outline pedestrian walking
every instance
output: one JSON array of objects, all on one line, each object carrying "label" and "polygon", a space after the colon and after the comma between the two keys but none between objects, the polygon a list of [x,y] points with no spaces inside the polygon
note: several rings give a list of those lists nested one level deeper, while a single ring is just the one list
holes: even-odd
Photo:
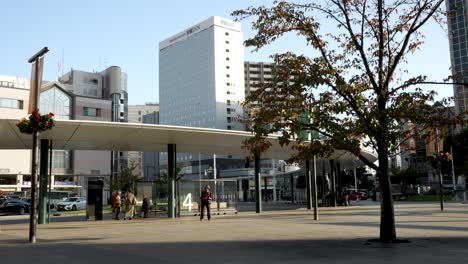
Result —
[{"label": "pedestrian walking", "polygon": [[121,193],[119,190],[116,194],[114,201],[113,210],[114,208],[115,219],[118,220],[119,220],[119,216],[121,208],[122,203],[121,198]]},{"label": "pedestrian walking", "polygon": [[124,220],[129,219],[127,220],[132,220],[135,214],[135,209],[136,199],[134,194],[130,191],[127,193],[126,202],[126,211],[125,215]]},{"label": "pedestrian walking", "polygon": [[207,217],[210,222],[211,216],[210,211],[210,207],[212,199],[212,194],[210,191],[210,186],[206,184],[205,189],[202,193],[200,198],[201,200],[201,208],[200,221],[203,220],[204,216],[204,210],[206,206],[207,213]]}]

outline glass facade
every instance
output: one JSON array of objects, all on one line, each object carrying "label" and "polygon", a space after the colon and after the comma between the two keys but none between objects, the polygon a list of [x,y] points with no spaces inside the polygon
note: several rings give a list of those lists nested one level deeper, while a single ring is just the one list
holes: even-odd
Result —
[{"label": "glass facade", "polygon": [[[71,120],[71,96],[66,93],[60,89],[56,87],[52,87],[52,88],[42,92],[40,96],[40,109],[41,113],[47,113],[51,112],[55,114],[55,119],[67,120]],[[71,152],[67,150],[53,150],[52,167],[54,169],[67,170],[71,168],[70,164],[71,162]]]},{"label": "glass facade", "polygon": [[[452,71],[453,75],[457,77],[455,81],[467,83],[468,81],[468,50],[467,31],[468,25],[467,12],[466,8],[467,8],[465,0],[447,0],[448,19],[450,43],[451,55]],[[454,85],[454,89],[455,105],[458,112],[467,110],[468,100],[468,89],[462,85]]]},{"label": "glass facade", "polygon": [[67,120],[71,119],[70,112],[71,114],[71,96],[67,94],[61,90],[55,87],[47,90],[41,93],[40,98],[40,109],[41,113],[47,113],[51,112],[55,114],[55,119]]}]

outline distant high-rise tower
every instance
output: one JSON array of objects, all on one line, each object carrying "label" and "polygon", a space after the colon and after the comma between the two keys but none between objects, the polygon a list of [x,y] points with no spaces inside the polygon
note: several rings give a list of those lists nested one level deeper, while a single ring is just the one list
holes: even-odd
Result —
[{"label": "distant high-rise tower", "polygon": [[[243,115],[241,103],[245,99],[244,88],[244,57],[243,36],[240,23],[215,16],[201,22],[159,43],[159,88],[160,110],[160,124],[233,130],[245,130],[244,125],[237,118]],[[178,155],[178,161],[190,161],[198,158],[198,155]],[[161,154],[161,161],[164,162],[165,156]]]},{"label": "distant high-rise tower", "polygon": [[[453,75],[462,77],[455,81],[460,82],[468,83],[468,12],[468,2],[465,0],[447,0],[448,22],[450,48],[452,71]],[[454,85],[455,108],[457,113],[468,110],[468,87],[461,85]]]},{"label": "distant high-rise tower", "polygon": [[242,107],[236,102],[241,102],[245,99],[244,90],[244,71],[243,36],[239,23],[219,17],[211,17],[159,43],[159,75],[160,123],[166,125],[174,125],[236,130],[244,130],[243,124],[237,121],[236,117],[242,114]]}]

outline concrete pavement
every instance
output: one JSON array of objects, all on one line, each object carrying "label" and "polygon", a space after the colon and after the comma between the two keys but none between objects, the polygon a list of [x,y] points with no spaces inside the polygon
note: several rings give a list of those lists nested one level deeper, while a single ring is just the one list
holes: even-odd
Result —
[{"label": "concrete pavement", "polygon": [[28,224],[2,224],[0,236],[0,263],[131,263],[272,263],[456,263],[464,263],[468,261],[468,205],[447,203],[445,212],[440,212],[437,203],[403,203],[396,206],[397,233],[399,237],[411,240],[410,244],[392,244],[370,243],[366,240],[378,237],[379,227],[379,207],[374,205],[333,208],[320,208],[320,221],[314,221],[311,212],[303,209],[265,212],[260,215],[252,213],[241,213],[237,215],[215,216],[211,222],[205,221],[200,222],[196,217],[185,217],[174,220],[157,218],[125,221],[75,222],[63,222],[40,226],[38,230],[38,243],[33,245],[27,243],[28,237]]}]

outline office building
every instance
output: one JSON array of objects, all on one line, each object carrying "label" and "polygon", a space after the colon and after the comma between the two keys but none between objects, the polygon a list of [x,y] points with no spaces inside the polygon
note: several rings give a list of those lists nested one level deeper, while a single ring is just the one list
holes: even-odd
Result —
[{"label": "office building", "polygon": [[[22,188],[30,188],[30,162],[31,150],[0,150],[0,191],[21,191]],[[0,118],[19,119],[27,116],[29,100],[29,91],[30,81],[29,79],[7,76],[0,76]]]},{"label": "office building", "polygon": [[[39,112],[44,113],[54,112],[56,120],[67,120],[71,119],[122,122],[127,122],[127,93],[126,74],[121,72],[119,67],[113,66],[99,73],[72,70],[53,82],[46,82],[42,85],[39,103]],[[80,195],[85,195],[85,178],[89,176],[103,176],[116,175],[127,166],[126,152],[53,150],[52,169],[52,189],[63,188],[71,190]],[[8,153],[0,150],[0,190],[17,191],[30,189],[30,151],[20,150],[8,150]],[[29,79],[1,76],[0,81],[0,116],[19,119],[27,116],[27,109],[29,97]],[[112,173],[112,164],[114,168]]]},{"label": "office building", "polygon": [[[467,11],[468,3],[464,0],[447,0],[446,2],[448,14],[447,18],[449,33],[450,53],[451,57],[452,73],[455,77],[454,81],[461,83],[468,83],[468,31],[467,33],[468,25],[468,9]],[[468,110],[468,87],[458,84],[454,86],[454,94],[456,113],[459,113]]]},{"label": "office building", "polygon": [[[128,104],[127,81],[127,74],[121,70],[119,66],[112,66],[101,72],[89,72],[72,70],[59,78],[58,82],[63,85],[66,91],[74,95],[74,115],[71,119],[93,120],[97,120],[117,122],[128,122]],[[111,157],[109,163],[111,167],[111,177],[114,178],[118,176],[120,171],[128,166],[127,161],[127,153],[119,151],[110,152]],[[99,106],[100,102],[110,105],[109,108]],[[83,106],[89,102],[90,106]],[[100,174],[99,170],[95,170],[96,173]]]},{"label": "office building", "polygon": [[[164,40],[159,43],[159,76],[160,124],[233,130],[245,130],[244,126],[237,118],[244,114],[240,102],[244,101],[243,36],[239,23],[230,20],[215,16],[194,25]],[[200,157],[198,153],[177,154],[177,162],[188,162],[211,159],[213,156],[206,153]],[[166,161],[166,157],[162,152],[161,157],[162,164]],[[229,156],[219,156],[220,159],[229,159],[234,158]]]},{"label": "office building", "polygon": [[[160,174],[159,163],[159,152],[143,152],[143,156],[142,160],[143,166],[142,168],[143,172],[143,176],[145,180],[153,180],[157,179],[157,177],[161,176]],[[142,120],[144,124],[159,124],[159,111],[154,111],[144,115]]]},{"label": "office building", "polygon": [[244,130],[243,125],[235,120],[238,115],[242,115],[242,107],[236,102],[242,102],[244,98],[243,53],[243,37],[239,23],[218,17],[211,17],[159,43],[159,65],[160,123],[166,125],[172,125],[239,130]]},{"label": "office building", "polygon": [[[143,105],[132,105],[128,106],[128,123],[143,123],[146,115],[150,116],[159,115],[159,103],[146,103]],[[135,151],[129,151],[128,154],[128,161],[129,167],[136,167],[133,171],[134,175],[144,176],[145,171],[143,159],[144,153]],[[152,124],[158,124],[156,123],[149,123]],[[148,172],[148,169],[145,170]]]}]

